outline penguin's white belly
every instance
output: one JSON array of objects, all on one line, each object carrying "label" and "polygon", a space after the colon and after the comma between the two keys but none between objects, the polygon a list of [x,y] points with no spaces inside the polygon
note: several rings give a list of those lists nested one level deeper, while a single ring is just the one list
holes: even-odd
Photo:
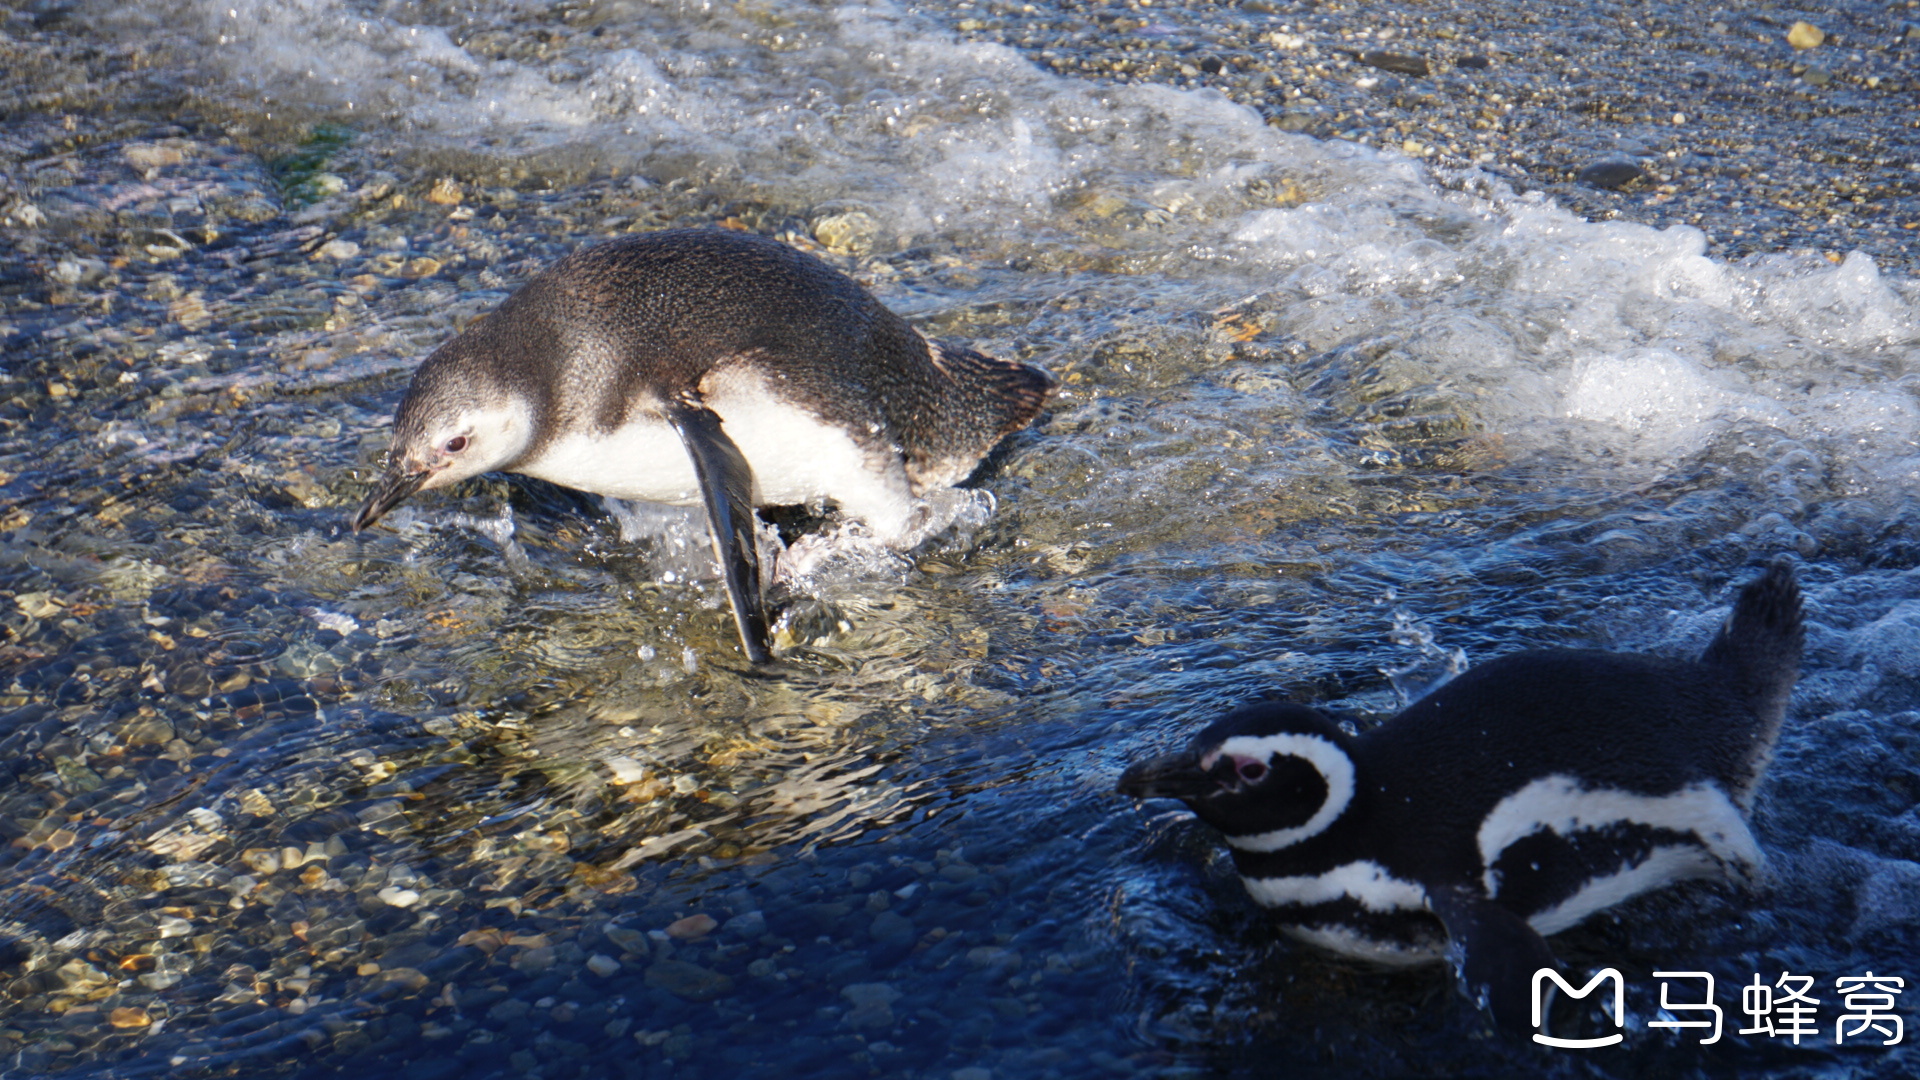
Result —
[{"label": "penguin's white belly", "polygon": [[[754,505],[795,505],[830,498],[847,514],[865,520],[881,540],[894,540],[906,533],[915,505],[903,467],[896,459],[874,463],[843,429],[823,423],[806,411],[764,395],[737,394],[707,400],[754,473]],[[703,502],[692,459],[678,432],[660,417],[644,414],[610,432],[571,432],[553,440],[538,457],[515,466],[514,471],[572,488],[622,499],[696,506]]]},{"label": "penguin's white belly", "polygon": [[513,471],[579,490],[625,499],[688,505],[702,502],[691,457],[677,432],[666,422],[650,417],[608,432],[571,432],[551,441],[539,456],[515,466]]}]

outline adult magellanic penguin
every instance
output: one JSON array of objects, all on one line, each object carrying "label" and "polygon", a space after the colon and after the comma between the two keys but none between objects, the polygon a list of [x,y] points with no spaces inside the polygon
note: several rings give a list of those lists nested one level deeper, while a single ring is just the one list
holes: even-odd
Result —
[{"label": "adult magellanic penguin", "polygon": [[577,251],[533,278],[491,313],[433,352],[416,372],[398,411],[385,475],[352,521],[363,530],[408,496],[490,471],[511,471],[622,499],[704,505],[743,647],[755,664],[771,658],[756,548],[754,507],[831,500],[889,544],[911,537],[925,491],[960,483],[1003,437],[1026,426],[1040,410],[1055,381],[1041,369],[925,338],[850,278],[813,256],[759,235],[720,229],[685,229],[633,235]]},{"label": "adult magellanic penguin", "polygon": [[1526,651],[1473,667],[1356,738],[1315,708],[1267,702],[1239,708],[1199,732],[1184,751],[1133,764],[1117,783],[1124,795],[1177,798],[1223,834],[1246,889],[1298,938],[1356,957],[1393,964],[1453,958],[1472,997],[1487,1002],[1504,1028],[1529,1026],[1533,973],[1555,963],[1543,938],[1644,891],[1684,878],[1744,873],[1761,859],[1746,819],[1798,675],[1803,639],[1800,594],[1790,565],[1780,560],[1742,589],[1728,621],[1698,661],[1583,650]]}]

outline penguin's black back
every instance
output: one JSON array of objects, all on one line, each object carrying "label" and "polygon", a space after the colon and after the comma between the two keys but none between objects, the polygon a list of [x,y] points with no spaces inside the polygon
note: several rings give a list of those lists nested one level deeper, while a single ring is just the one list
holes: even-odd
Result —
[{"label": "penguin's black back", "polygon": [[1370,800],[1398,849],[1425,863],[1464,860],[1481,824],[1499,801],[1537,779],[1566,775],[1585,787],[1661,797],[1704,782],[1718,787],[1743,806],[1765,765],[1799,667],[1803,635],[1798,594],[1790,568],[1781,562],[1744,588],[1727,625],[1699,661],[1590,650],[1543,650],[1514,653],[1471,668],[1355,741],[1356,770],[1377,783]]},{"label": "penguin's black back", "polygon": [[906,456],[910,476],[970,466],[1004,435],[1028,423],[1054,383],[1040,370],[950,346],[934,346],[852,279],[816,258],[770,238],[727,229],[684,229],[629,236],[576,251],[540,274],[422,364],[408,397],[431,397],[432,382],[484,374],[497,386],[530,401],[536,416],[536,452],[545,438],[562,429],[614,430],[629,420],[632,409],[696,390],[711,376],[734,367],[750,368],[783,397],[857,436],[892,441]]}]

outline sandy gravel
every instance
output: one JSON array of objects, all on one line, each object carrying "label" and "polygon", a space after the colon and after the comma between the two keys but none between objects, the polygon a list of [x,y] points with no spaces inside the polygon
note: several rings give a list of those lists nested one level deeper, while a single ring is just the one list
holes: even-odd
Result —
[{"label": "sandy gravel", "polygon": [[1519,189],[1543,189],[1586,216],[1702,227],[1719,257],[1813,248],[1834,257],[1861,248],[1887,269],[1913,275],[1920,258],[1920,0],[1844,0],[1821,7],[1687,3],[1599,5],[1568,0],[1413,0],[1409,2],[1054,0],[1043,3],[959,1],[918,6],[967,36],[1009,44],[1056,71],[1090,78],[1214,87],[1286,128],[1395,148],[1430,161],[1441,176],[1472,165],[1502,175]]}]

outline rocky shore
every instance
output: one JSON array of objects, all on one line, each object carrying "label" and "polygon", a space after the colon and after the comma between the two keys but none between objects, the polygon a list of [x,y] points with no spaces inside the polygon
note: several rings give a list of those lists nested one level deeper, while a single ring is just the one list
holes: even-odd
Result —
[{"label": "rocky shore", "polygon": [[1442,179],[1475,168],[1501,176],[1518,190],[1541,190],[1588,218],[1701,227],[1719,258],[1811,248],[1835,258],[1859,248],[1885,269],[1911,276],[1920,266],[1920,2],[1851,0],[1815,7],[1694,3],[1602,6],[1559,0],[1525,3],[1246,0],[1236,3],[1064,0],[1043,3],[961,0],[919,7],[967,37],[1009,44],[1056,72],[1094,79],[1211,88],[1260,111],[1275,126],[1392,149],[1425,160]]}]

